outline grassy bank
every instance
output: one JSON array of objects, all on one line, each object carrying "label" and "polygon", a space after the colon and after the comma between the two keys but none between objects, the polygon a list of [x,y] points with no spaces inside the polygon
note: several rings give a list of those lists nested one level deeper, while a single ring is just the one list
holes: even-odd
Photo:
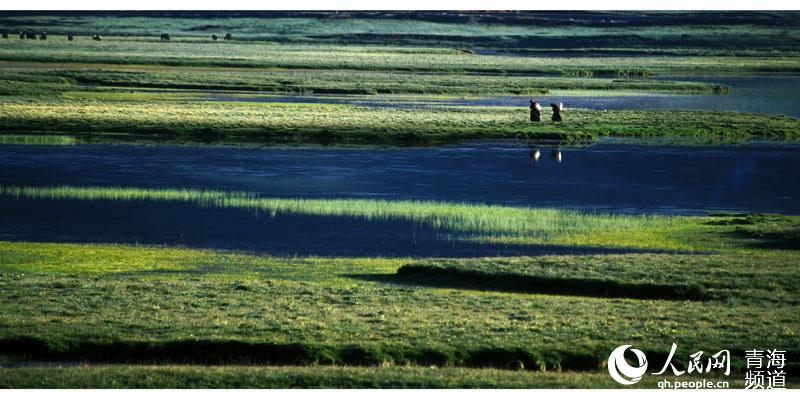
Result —
[{"label": "grassy bank", "polygon": [[[5,132],[74,133],[85,139],[102,138],[102,134],[127,134],[129,140],[241,141],[358,144],[437,144],[468,140],[487,140],[507,138],[552,139],[572,140],[594,138],[601,135],[643,137],[652,136],[706,138],[769,138],[794,139],[800,131],[800,122],[794,118],[730,112],[655,110],[566,110],[563,123],[549,123],[550,110],[543,110],[544,123],[529,123],[527,108],[497,107],[461,107],[410,109],[374,108],[336,104],[158,101],[48,100],[9,100],[0,104],[0,120]],[[125,140],[126,136],[115,135],[115,140]]]}]

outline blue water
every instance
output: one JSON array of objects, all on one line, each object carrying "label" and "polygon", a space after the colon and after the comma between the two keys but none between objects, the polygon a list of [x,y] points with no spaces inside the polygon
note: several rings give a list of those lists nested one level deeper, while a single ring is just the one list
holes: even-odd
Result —
[{"label": "blue water", "polygon": [[[800,214],[800,146],[760,144],[703,147],[645,146],[606,144],[574,148],[541,147],[539,160],[531,158],[531,149],[523,145],[494,143],[431,148],[376,149],[278,148],[106,145],[43,146],[33,145],[0,145],[0,185],[39,186],[69,185],[84,186],[180,187],[255,192],[270,197],[422,199],[544,207],[562,207],[626,213],[700,214],[716,210]],[[326,217],[292,214],[267,215],[250,210],[207,208],[180,202],[136,201],[131,202],[21,199],[0,195],[0,240],[67,242],[132,243],[257,251],[288,255],[437,257],[554,254],[581,254],[621,250],[549,246],[525,246],[482,244],[464,241],[464,232],[449,232],[399,218],[379,221],[344,217]]]},{"label": "blue water", "polygon": [[255,192],[263,196],[321,198],[363,197],[393,199],[425,199],[545,207],[564,207],[627,213],[698,214],[718,210],[800,214],[800,145],[758,144],[696,147],[599,144],[590,147],[561,149],[561,162],[554,158],[550,147],[541,148],[539,160],[534,162],[527,147],[513,144],[470,144],[435,148],[369,149],[315,148],[275,148],[108,145],[48,146],[20,145],[0,145],[0,184],[35,186],[65,185],[86,186],[184,187]]}]

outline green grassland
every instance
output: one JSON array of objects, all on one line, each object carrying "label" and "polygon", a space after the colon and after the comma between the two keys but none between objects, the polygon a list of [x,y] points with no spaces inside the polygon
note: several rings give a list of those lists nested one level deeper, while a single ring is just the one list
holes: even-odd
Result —
[{"label": "green grassland", "polygon": [[323,94],[439,94],[452,95],[505,94],[530,95],[564,91],[580,91],[604,93],[632,92],[639,93],[690,94],[714,94],[729,93],[730,87],[713,83],[611,78],[589,78],[471,75],[341,70],[310,70],[256,69],[149,66],[125,67],[109,65],[89,65],[85,68],[53,68],[61,64],[31,63],[5,63],[0,71],[0,81],[6,83],[0,94],[25,94],[25,88],[31,94],[43,94],[43,89],[50,87],[53,93],[78,90],[95,92],[103,89],[96,86],[107,86],[133,88],[184,89],[227,91],[250,91],[280,93]]},{"label": "green grassland", "polygon": [[[683,367],[693,351],[732,351],[732,376],[684,376],[680,379],[722,378],[739,388],[744,382],[744,351],[755,348],[787,350],[789,386],[796,385],[800,344],[797,314],[800,290],[800,217],[765,214],[713,214],[705,216],[634,215],[469,203],[367,199],[311,199],[264,197],[252,193],[178,188],[51,186],[0,186],[1,197],[94,202],[169,202],[209,208],[239,208],[259,214],[351,218],[367,222],[406,221],[437,230],[453,241],[620,250],[628,254],[566,255],[465,259],[285,256],[236,251],[127,244],[43,243],[11,239],[0,241],[0,387],[387,387],[618,388],[604,369],[610,350],[627,343],[646,352],[652,366],[662,364],[674,341]],[[796,13],[484,13],[282,12],[265,15],[232,12],[225,17],[140,13],[122,16],[113,13],[26,15],[0,12],[0,28],[13,34],[0,43],[0,144],[65,145],[96,142],[193,143],[280,143],[358,145],[435,145],[468,140],[519,139],[593,140],[602,136],[688,140],[799,139],[799,119],[750,113],[685,110],[565,110],[563,123],[550,122],[551,110],[544,109],[541,123],[530,123],[527,108],[438,105],[435,99],[482,95],[599,94],[726,94],[731,88],[717,84],[645,79],[648,75],[787,75],[800,73]],[[361,104],[259,102],[257,97],[277,94],[360,96]],[[414,107],[369,107],[374,94],[405,96]],[[12,33],[46,31],[49,40],[20,40]],[[234,33],[234,41],[209,42],[210,34]],[[654,387],[658,380],[648,375],[637,387]],[[161,32],[172,34],[170,42],[158,42]],[[68,43],[65,33],[80,35]]]},{"label": "green grassland", "polygon": [[55,39],[45,41],[37,41],[13,39],[0,40],[0,60],[23,62],[72,63],[234,67],[249,68],[327,69],[452,73],[459,74],[473,73],[582,76],[639,76],[651,74],[790,74],[800,72],[799,57],[792,55],[770,57],[746,56],[731,57],[721,56],[627,56],[573,57],[543,56],[527,57],[471,54],[447,49],[423,49],[381,46],[274,44],[262,42],[244,43],[217,43],[175,42],[161,43],[154,39],[130,40],[105,39],[97,43],[86,37],[72,42]]},{"label": "green grassland", "polygon": [[[86,363],[313,365],[372,365],[386,368],[378,375],[392,375],[402,366],[494,368],[542,371],[601,371],[609,350],[625,342],[645,350],[653,363],[666,356],[670,342],[679,343],[681,358],[698,349],[709,351],[728,348],[736,358],[732,379],[740,379],[744,349],[763,347],[787,349],[791,361],[799,353],[796,315],[798,252],[767,250],[705,256],[653,254],[614,256],[567,256],[431,261],[366,259],[285,258],[203,250],[116,245],[88,245],[4,242],[0,246],[0,285],[4,311],[0,317],[0,347],[11,362],[80,360]],[[409,273],[403,265],[483,271],[501,282],[470,279],[444,274]],[[637,285],[649,289],[666,285],[698,286],[713,296],[696,298],[688,291],[652,298],[634,295]],[[502,280],[551,275],[566,275],[557,291],[545,285],[516,286]],[[22,369],[19,375],[9,370],[2,379],[25,386],[26,374],[48,374],[49,369]],[[48,385],[58,385],[58,380],[94,379],[74,371]],[[148,374],[147,370],[129,366],[121,375]],[[589,282],[605,286],[606,293],[585,290]],[[377,379],[372,385],[392,386]],[[500,381],[495,386],[518,386]],[[588,385],[606,386],[600,381]]]},{"label": "green grassland", "polygon": [[[347,95],[441,95],[445,96],[638,93],[725,94],[731,89],[721,84],[641,79],[652,74],[740,75],[745,74],[794,74],[800,71],[800,58],[792,48],[794,14],[747,13],[738,15],[606,13],[540,15],[475,13],[469,15],[413,13],[394,19],[376,14],[346,13],[350,18],[312,13],[263,15],[261,19],[237,13],[215,19],[196,15],[161,18],[159,14],[138,14],[128,17],[100,13],[96,15],[1,15],[0,25],[11,32],[49,27],[49,40],[20,40],[13,36],[0,42],[0,125],[5,133],[74,134],[79,141],[98,141],[284,143],[357,145],[434,145],[459,141],[518,138],[533,139],[590,140],[605,135],[640,137],[681,137],[723,140],[762,138],[795,139],[799,130],[795,119],[740,113],[689,111],[612,111],[568,110],[565,123],[528,124],[525,107],[439,107],[417,98],[418,107],[403,110],[339,104],[284,104],[210,98],[209,90],[227,93]],[[611,45],[586,40],[587,37],[622,39],[615,48],[624,48],[631,24],[640,31],[641,44],[630,47],[645,53],[635,55],[603,50]],[[573,49],[591,50],[589,55],[531,54],[549,47],[541,43],[562,38],[575,39]],[[519,55],[484,54],[479,47],[506,38],[517,44],[490,47]],[[754,42],[769,37],[773,50],[760,52],[737,41],[740,36]],[[207,35],[233,30],[237,39],[212,44]],[[646,54],[646,43],[661,37],[658,47],[673,52],[668,55]],[[92,41],[87,35],[104,26],[103,41]],[[541,34],[544,41],[520,47],[520,41]],[[175,37],[169,42],[160,42],[154,33],[167,32]],[[705,53],[727,49],[744,52],[733,55]],[[341,34],[342,40],[325,40],[325,32]],[[62,35],[69,32],[82,35],[69,43]],[[732,18],[729,27],[713,22]],[[451,46],[465,39],[473,46]],[[669,45],[678,36],[686,45]],[[407,43],[412,35],[423,42]]]},{"label": "green grassland", "polygon": [[[645,350],[653,362],[664,358],[671,342],[679,343],[682,358],[694,349],[730,349],[735,356],[759,345],[787,349],[791,361],[800,351],[796,315],[800,258],[796,216],[722,214],[701,217],[627,216],[540,209],[409,201],[267,199],[244,193],[162,189],[50,187],[38,188],[5,187],[3,196],[111,201],[180,201],[207,207],[243,207],[261,212],[348,216],[378,221],[388,218],[404,218],[439,228],[519,239],[529,242],[681,250],[694,253],[651,253],[616,255],[451,259],[281,257],[239,252],[155,246],[0,242],[0,352],[12,369],[0,372],[0,386],[123,386],[136,377],[149,376],[141,385],[255,386],[253,377],[264,377],[264,386],[536,387],[540,385],[606,387],[609,383],[599,378],[609,350],[625,342]],[[78,368],[29,365],[38,361],[127,364],[158,365]],[[529,371],[589,371],[590,375],[530,375]],[[195,365],[227,365],[215,379]],[[424,378],[415,378],[421,366],[443,368]],[[730,379],[741,380],[741,356]],[[341,366],[383,366],[370,372]],[[502,372],[484,368],[524,369]],[[352,372],[350,379],[336,378]]]},{"label": "green grassland", "polygon": [[535,124],[529,122],[527,108],[499,107],[398,108],[377,108],[335,104],[169,101],[112,101],[75,96],[74,98],[29,100],[15,99],[0,103],[0,122],[6,133],[75,134],[86,140],[97,139],[171,141],[228,141],[290,143],[383,144],[385,145],[438,144],[460,141],[516,138],[531,139],[593,139],[599,136],[722,138],[765,138],[794,139],[800,130],[800,122],[793,118],[734,112],[658,110],[566,110],[564,123],[549,123],[550,110],[542,111],[544,122]]},{"label": "green grassland", "polygon": [[0,15],[0,28],[12,33],[48,31],[52,35],[74,34],[84,36],[92,35],[158,38],[159,33],[170,33],[173,41],[209,41],[210,34],[232,33],[236,41],[270,41],[281,43],[339,44],[344,43],[481,48],[512,50],[541,49],[552,51],[582,50],[620,52],[672,51],[681,53],[700,52],[704,54],[720,51],[739,55],[743,52],[755,52],[766,55],[796,52],[798,14],[790,12],[736,12],[707,13],[623,12],[359,12],[270,12],[190,13],[162,12],[118,13],[110,12],[89,14]]},{"label": "green grassland", "polygon": [[[614,111],[568,110],[565,123],[529,124],[525,107],[443,107],[424,103],[424,98],[415,100],[420,107],[397,109],[337,104],[260,103],[252,101],[209,99],[209,91],[220,91],[235,96],[251,91],[260,95],[272,93],[346,95],[396,94],[401,95],[534,95],[559,93],[606,94],[654,93],[669,94],[714,93],[722,95],[731,89],[719,84],[630,78],[652,72],[741,73],[791,72],[800,63],[792,57],[593,57],[572,58],[485,56],[438,48],[338,45],[276,44],[261,42],[232,43],[158,42],[133,38],[96,42],[80,38],[76,42],[7,40],[0,48],[0,97],[0,121],[6,133],[75,134],[81,141],[220,142],[302,143],[352,145],[432,145],[461,141],[517,138],[534,139],[589,140],[605,135],[641,137],[683,137],[721,140],[763,138],[796,139],[798,122],[792,118],[729,112],[624,110]],[[143,92],[138,89],[159,89],[167,92]]]}]

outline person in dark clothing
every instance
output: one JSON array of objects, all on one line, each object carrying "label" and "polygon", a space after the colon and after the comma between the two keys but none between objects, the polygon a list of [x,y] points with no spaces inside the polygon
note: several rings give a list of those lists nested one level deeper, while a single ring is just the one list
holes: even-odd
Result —
[{"label": "person in dark clothing", "polygon": [[540,121],[541,111],[541,106],[534,99],[530,99],[530,121],[533,122],[538,122]]},{"label": "person in dark clothing", "polygon": [[552,121],[557,122],[563,121],[562,117],[561,112],[563,108],[563,103],[556,104],[551,102],[551,106],[553,111],[552,117]]}]

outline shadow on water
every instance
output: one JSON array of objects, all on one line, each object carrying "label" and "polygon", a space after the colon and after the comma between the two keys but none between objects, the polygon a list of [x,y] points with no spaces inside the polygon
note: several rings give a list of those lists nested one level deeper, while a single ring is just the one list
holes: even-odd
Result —
[{"label": "shadow on water", "polygon": [[[185,203],[138,201],[117,202],[105,201],[19,199],[0,197],[0,209],[14,210],[14,213],[0,213],[0,240],[83,243],[121,243],[264,252],[277,255],[427,257],[466,257],[559,254],[600,254],[643,252],[646,250],[610,248],[503,244],[460,240],[456,237],[470,234],[462,232],[450,232],[414,222],[396,219],[382,220],[368,220],[360,218],[290,214],[259,214],[252,210],[225,208],[204,208]],[[196,273],[214,272],[199,269]]]},{"label": "shadow on water", "polygon": [[395,274],[348,274],[343,276],[350,278],[389,284],[444,288],[536,294],[543,294],[585,297],[672,300],[708,300],[712,297],[700,286],[673,284],[641,283],[623,283],[604,280],[543,277],[508,273],[504,274],[490,274],[473,271],[439,268],[423,269],[404,266]]}]

